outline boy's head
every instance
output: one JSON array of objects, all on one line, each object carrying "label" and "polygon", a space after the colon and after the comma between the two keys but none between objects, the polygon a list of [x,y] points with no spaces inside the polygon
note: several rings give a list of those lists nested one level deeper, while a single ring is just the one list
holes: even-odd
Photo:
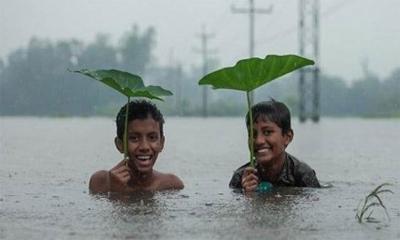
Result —
[{"label": "boy's head", "polygon": [[[160,137],[164,137],[163,129],[164,119],[162,114],[154,104],[148,101],[144,100],[134,100],[129,103],[128,123],[134,120],[138,119],[143,120],[149,118],[149,117],[159,123],[160,129]],[[120,110],[117,115],[116,119],[117,133],[117,138],[121,140],[123,139],[124,127],[125,127],[125,123],[126,103]]]},{"label": "boy's head", "polygon": [[[127,163],[130,168],[142,174],[147,174],[151,172],[160,152],[162,151],[165,139],[163,132],[163,126],[164,120],[162,115],[155,105],[147,101],[141,100],[137,100],[129,103],[127,138],[127,148],[126,150],[128,159]],[[125,120],[126,105],[121,109],[116,118],[117,130],[117,136],[115,139],[115,144],[118,150],[122,153],[124,152],[123,136],[124,132]]]},{"label": "boy's head", "polygon": [[[282,131],[282,135],[292,131],[291,124],[291,120],[290,111],[284,103],[276,101],[271,98],[271,100],[267,101],[260,102],[252,106],[251,110],[253,117],[253,122],[256,122],[260,117],[264,120],[270,121],[276,124]],[[246,124],[248,130],[250,125],[249,113],[247,113],[246,118]]]},{"label": "boy's head", "polygon": [[290,113],[287,107],[282,103],[271,99],[271,100],[255,104],[251,109],[253,117],[253,141],[250,141],[250,126],[249,114],[247,114],[246,119],[247,128],[249,132],[249,147],[251,150],[251,142],[253,145],[254,155],[258,164],[263,168],[267,168],[276,164],[283,164],[285,156],[285,150],[293,138],[293,132],[291,128],[290,117]]}]

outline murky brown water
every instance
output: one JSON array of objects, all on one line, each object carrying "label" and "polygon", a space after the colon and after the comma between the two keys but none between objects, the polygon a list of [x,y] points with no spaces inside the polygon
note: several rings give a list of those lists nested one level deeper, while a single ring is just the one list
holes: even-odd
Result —
[{"label": "murky brown water", "polygon": [[[184,180],[186,187],[182,191],[130,196],[117,195],[103,196],[91,196],[87,190],[87,180],[95,170],[111,168],[121,157],[113,146],[114,124],[112,119],[102,118],[76,118],[58,119],[36,118],[0,118],[0,239],[262,239],[400,239],[400,189],[399,184],[400,161],[396,155],[400,140],[400,120],[325,119],[319,124],[294,124],[295,138],[288,151],[311,165],[322,182],[333,187],[321,189],[277,188],[272,193],[247,196],[232,192],[227,186],[233,170],[247,160],[244,122],[238,118],[184,119],[166,118],[166,146],[155,167],[161,171],[174,172]],[[359,224],[355,218],[355,210],[360,200],[377,185],[384,182],[392,182],[395,195],[382,195],[390,216],[390,222],[379,208],[373,214],[379,222]]]}]

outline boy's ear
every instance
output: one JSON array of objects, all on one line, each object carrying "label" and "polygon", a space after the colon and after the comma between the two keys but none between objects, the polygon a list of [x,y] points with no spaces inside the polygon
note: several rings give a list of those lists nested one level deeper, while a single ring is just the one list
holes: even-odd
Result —
[{"label": "boy's ear", "polygon": [[114,142],[116,147],[120,153],[121,153],[125,152],[123,150],[123,141],[117,137],[115,137]]},{"label": "boy's ear", "polygon": [[294,136],[294,133],[292,129],[290,129],[285,135],[285,148],[289,145],[292,140]]},{"label": "boy's ear", "polygon": [[165,136],[162,136],[160,140],[161,144],[160,152],[163,150],[165,141]]}]

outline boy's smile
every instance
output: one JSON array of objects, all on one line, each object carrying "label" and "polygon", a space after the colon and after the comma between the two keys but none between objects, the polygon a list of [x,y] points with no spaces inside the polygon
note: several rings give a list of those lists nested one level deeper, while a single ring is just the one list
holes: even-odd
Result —
[{"label": "boy's smile", "polygon": [[[133,163],[139,171],[139,169],[144,169],[151,168],[153,165],[155,161],[155,159],[153,162],[153,155],[135,155]],[[130,160],[132,160],[132,159],[131,157]]]}]

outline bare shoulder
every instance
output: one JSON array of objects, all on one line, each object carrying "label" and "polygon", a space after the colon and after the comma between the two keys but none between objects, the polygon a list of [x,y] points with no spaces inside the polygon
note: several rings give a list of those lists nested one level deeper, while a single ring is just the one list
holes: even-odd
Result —
[{"label": "bare shoulder", "polygon": [[89,189],[91,193],[104,193],[109,191],[109,175],[108,171],[105,170],[101,170],[96,172],[91,176],[89,183]]},{"label": "bare shoulder", "polygon": [[184,185],[181,179],[175,175],[173,174],[167,173],[163,173],[157,172],[157,176],[159,184],[159,190],[172,190],[174,189],[179,190],[184,188]]}]

